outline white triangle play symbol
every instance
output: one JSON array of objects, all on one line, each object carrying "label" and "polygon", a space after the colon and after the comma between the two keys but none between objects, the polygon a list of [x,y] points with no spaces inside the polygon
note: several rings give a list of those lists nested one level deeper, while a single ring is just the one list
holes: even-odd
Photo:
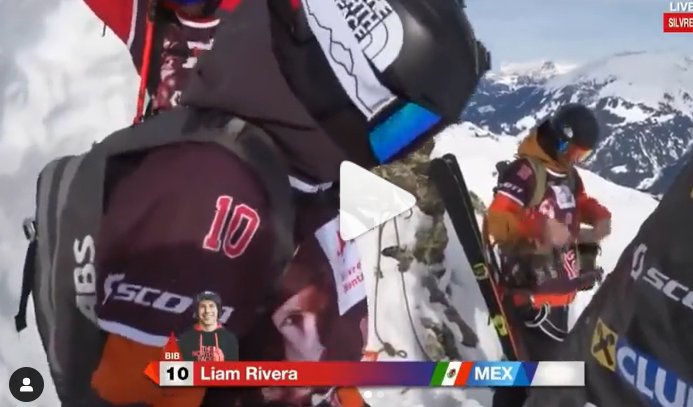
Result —
[{"label": "white triangle play symbol", "polygon": [[367,232],[409,210],[415,206],[416,200],[412,194],[393,184],[381,178],[369,171],[351,162],[343,161],[340,167],[340,234],[343,240],[351,240]]}]

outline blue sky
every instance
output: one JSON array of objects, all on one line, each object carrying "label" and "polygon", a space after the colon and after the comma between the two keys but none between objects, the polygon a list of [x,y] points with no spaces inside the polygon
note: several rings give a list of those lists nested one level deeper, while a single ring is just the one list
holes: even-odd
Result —
[{"label": "blue sky", "polygon": [[618,52],[657,49],[678,49],[693,55],[693,34],[662,34],[662,14],[669,9],[669,0],[466,0],[468,14],[478,36],[490,49],[493,55],[494,69],[498,68],[500,62],[523,62],[545,59],[569,62],[584,62]]}]

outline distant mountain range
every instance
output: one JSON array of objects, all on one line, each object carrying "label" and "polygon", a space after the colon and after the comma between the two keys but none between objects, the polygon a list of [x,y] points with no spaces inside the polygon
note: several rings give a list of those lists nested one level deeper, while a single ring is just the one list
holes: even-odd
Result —
[{"label": "distant mountain range", "polygon": [[669,51],[650,52],[625,52],[579,66],[544,61],[537,63],[503,65],[499,71],[489,74],[482,81],[463,118],[494,133],[521,137],[541,119],[565,103],[579,102],[592,107],[603,126],[601,143],[585,163],[584,167],[618,184],[658,195],[665,191],[686,160],[693,156],[693,56]]}]

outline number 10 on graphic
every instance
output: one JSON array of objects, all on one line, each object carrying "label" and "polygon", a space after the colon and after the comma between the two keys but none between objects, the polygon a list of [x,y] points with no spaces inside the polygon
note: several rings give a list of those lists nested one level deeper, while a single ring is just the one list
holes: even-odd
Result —
[{"label": "number 10 on graphic", "polygon": [[183,361],[167,362],[163,361],[159,363],[159,385],[162,387],[179,387],[193,386],[193,362],[181,362]]}]

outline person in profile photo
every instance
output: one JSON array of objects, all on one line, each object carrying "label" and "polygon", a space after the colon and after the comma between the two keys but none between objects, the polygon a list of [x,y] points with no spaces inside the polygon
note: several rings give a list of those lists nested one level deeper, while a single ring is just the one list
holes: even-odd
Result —
[{"label": "person in profile photo", "polygon": [[23,378],[22,383],[23,385],[21,386],[19,391],[22,392],[29,392],[29,393],[34,391],[33,387],[30,385],[31,379],[27,377],[28,378]]},{"label": "person in profile photo", "polygon": [[[350,277],[342,273],[336,273],[329,262],[325,260],[321,246],[316,239],[308,239],[300,247],[282,278],[274,306],[269,314],[270,320],[262,334],[265,344],[263,356],[272,360],[301,361],[357,361],[363,359],[364,351],[368,338],[368,317],[365,290],[361,296],[347,297],[340,294],[343,290],[344,279]],[[318,405],[326,407],[341,407],[366,406],[357,392],[358,402],[344,400],[351,397],[347,388],[267,387],[261,389],[265,402],[291,407]],[[342,241],[340,236],[336,234],[338,252],[345,250],[348,243]],[[340,301],[344,303],[350,298],[354,300],[340,310]],[[355,274],[362,273],[360,265],[356,265]]]},{"label": "person in profile photo", "polygon": [[178,338],[178,343],[184,361],[238,361],[238,342],[236,336],[222,326],[219,320],[219,313],[222,309],[220,296],[216,293],[211,291],[205,291],[197,295],[194,316],[197,321],[193,327]]}]

